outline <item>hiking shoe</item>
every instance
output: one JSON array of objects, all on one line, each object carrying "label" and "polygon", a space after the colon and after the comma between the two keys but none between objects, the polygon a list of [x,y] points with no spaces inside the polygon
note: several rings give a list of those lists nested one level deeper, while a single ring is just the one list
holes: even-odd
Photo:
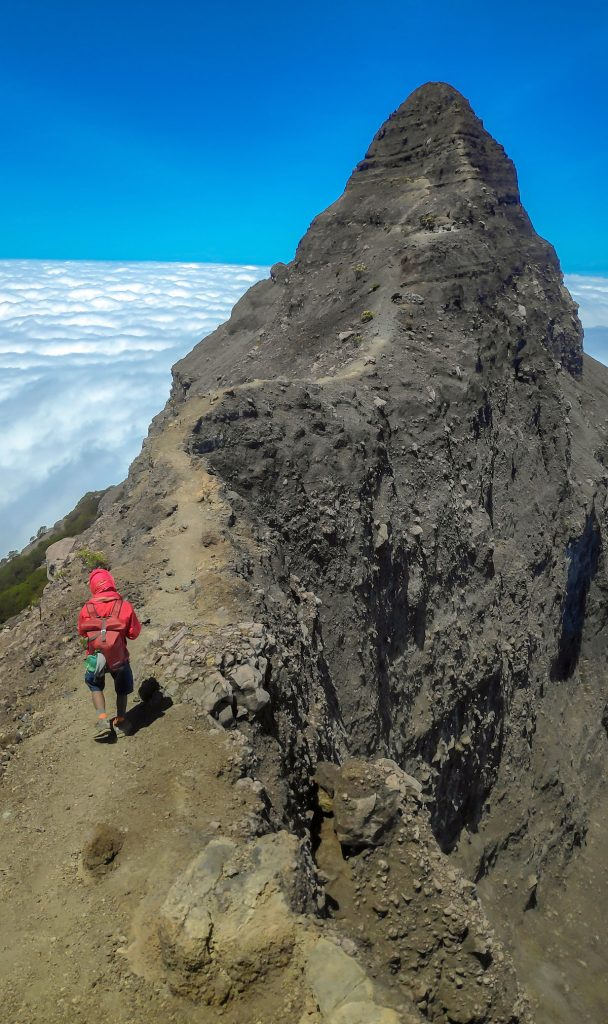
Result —
[{"label": "hiking shoe", "polygon": [[114,731],[117,738],[120,738],[129,735],[131,731],[131,725],[128,719],[123,716],[115,716],[111,722],[111,727]]},{"label": "hiking shoe", "polygon": [[109,715],[104,713],[99,715],[95,724],[95,731],[94,736],[95,740],[100,740],[109,738],[113,732],[112,721]]}]

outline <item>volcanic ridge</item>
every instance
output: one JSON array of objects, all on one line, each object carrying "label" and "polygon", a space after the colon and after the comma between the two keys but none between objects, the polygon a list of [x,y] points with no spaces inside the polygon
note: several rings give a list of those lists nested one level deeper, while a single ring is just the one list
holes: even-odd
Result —
[{"label": "volcanic ridge", "polygon": [[[603,679],[606,656],[608,371],[582,353],[582,329],[553,248],[536,234],[520,200],[515,167],[456,89],[432,82],[415,91],[383,125],[337,201],[313,221],[290,264],[278,264],[236,304],[230,319],[174,367],[171,399],[155,420],[125,483],[103,495],[98,519],[78,540],[35,607],[10,620],[0,634],[0,884],[7,923],[1,938],[0,990],[5,1021],[17,1024],[195,1022],[329,1024],[600,1024],[608,1015],[608,961],[604,942],[608,721]],[[131,655],[143,698],[130,711],[131,735],[114,744],[93,744],[74,623],[94,554],[102,555],[145,624]]]}]

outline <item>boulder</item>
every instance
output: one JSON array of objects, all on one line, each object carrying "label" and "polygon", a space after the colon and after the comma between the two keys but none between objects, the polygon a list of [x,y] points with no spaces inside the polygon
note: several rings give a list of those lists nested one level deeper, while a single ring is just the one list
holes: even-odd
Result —
[{"label": "boulder", "polygon": [[264,709],[270,701],[270,694],[264,689],[260,687],[255,690],[238,694],[237,699],[237,705],[244,708],[250,713],[255,715]]},{"label": "boulder", "polygon": [[338,839],[342,845],[356,849],[378,845],[399,820],[401,807],[406,796],[419,797],[421,788],[415,779],[400,770],[395,762],[383,758],[371,763],[349,758],[341,768],[327,763],[319,763],[315,777],[318,787],[326,795],[318,801],[325,813],[330,805],[334,818],[334,828]]},{"label": "boulder", "polygon": [[244,664],[240,664],[230,670],[230,678],[237,689],[244,692],[256,690],[262,682],[262,675],[252,662],[250,661]]},{"label": "boulder", "polygon": [[160,912],[159,935],[162,959],[172,991],[211,1005],[221,1004],[236,996],[249,986],[264,982],[267,977],[289,963],[296,941],[298,877],[298,840],[286,832],[261,837],[244,847],[229,839],[213,839],[194,859],[169,892]]},{"label": "boulder", "polygon": [[196,681],[186,688],[184,692],[184,699],[192,702],[210,714],[215,715],[232,702],[233,694],[232,688],[229,683],[219,671],[210,671],[202,680]]},{"label": "boulder", "polygon": [[322,937],[312,949],[307,959],[305,972],[307,981],[314,995],[323,1021],[329,1024],[402,1024],[400,1017],[395,1011],[379,1004],[376,997],[373,984],[356,960],[331,941]]},{"label": "boulder", "polygon": [[52,581],[59,571],[66,563],[77,542],[76,538],[64,538],[48,546],[45,554],[46,562],[47,578]]}]

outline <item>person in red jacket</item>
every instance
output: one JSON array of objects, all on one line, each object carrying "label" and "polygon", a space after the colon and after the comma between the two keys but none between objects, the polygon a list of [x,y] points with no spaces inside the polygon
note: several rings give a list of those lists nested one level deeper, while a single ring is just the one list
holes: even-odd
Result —
[{"label": "person in red jacket", "polygon": [[[95,728],[95,739],[109,738],[112,733],[125,734],[127,725],[126,716],[128,697],[133,691],[134,686],[126,640],[134,640],[140,635],[141,625],[131,604],[118,593],[113,576],[106,570],[98,568],[92,571],[89,578],[91,598],[81,609],[78,620],[78,633],[87,637],[87,652],[85,681],[91,693],[94,706],[98,713]],[[104,692],[106,671],[110,671],[115,685],[117,712],[114,718],[107,715]],[[106,641],[106,623],[108,628],[107,638],[112,638],[112,654],[108,654],[108,661],[98,653],[106,649],[103,645]]]}]

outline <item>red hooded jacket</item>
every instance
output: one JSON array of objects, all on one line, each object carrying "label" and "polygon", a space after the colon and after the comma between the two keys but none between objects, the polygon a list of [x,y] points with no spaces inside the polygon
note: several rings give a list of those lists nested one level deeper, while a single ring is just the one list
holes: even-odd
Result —
[{"label": "red hooded jacket", "polygon": [[108,614],[108,609],[112,607],[112,602],[122,601],[117,617],[125,624],[125,639],[136,639],[141,631],[141,625],[131,604],[120,596],[116,588],[115,582],[110,572],[103,569],[96,569],[91,572],[89,579],[89,586],[92,597],[81,609],[78,620],[78,631],[80,635],[87,635],[82,625],[91,617],[86,605],[94,606],[95,614],[102,617]]}]

